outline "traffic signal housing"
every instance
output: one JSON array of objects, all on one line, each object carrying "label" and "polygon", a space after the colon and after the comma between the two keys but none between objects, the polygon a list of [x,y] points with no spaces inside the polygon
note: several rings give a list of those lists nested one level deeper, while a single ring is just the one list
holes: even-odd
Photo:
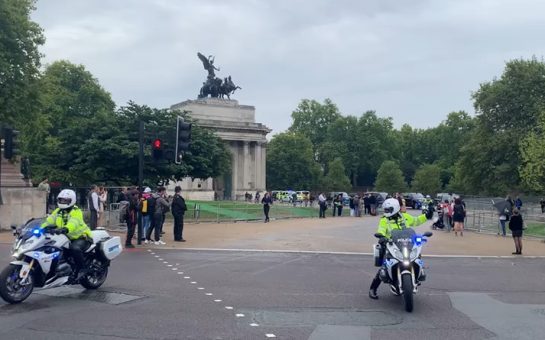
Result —
[{"label": "traffic signal housing", "polygon": [[177,119],[176,140],[175,153],[175,163],[180,165],[182,157],[184,153],[189,151],[191,142],[191,134],[192,124],[184,121],[182,117],[178,116]]},{"label": "traffic signal housing", "polygon": [[163,144],[161,139],[157,138],[155,138],[152,142],[152,158],[155,160],[161,160],[163,157]]},{"label": "traffic signal housing", "polygon": [[5,128],[4,131],[4,158],[7,159],[11,159],[17,156],[19,152],[18,147],[18,142],[17,138],[20,132],[11,128]]}]

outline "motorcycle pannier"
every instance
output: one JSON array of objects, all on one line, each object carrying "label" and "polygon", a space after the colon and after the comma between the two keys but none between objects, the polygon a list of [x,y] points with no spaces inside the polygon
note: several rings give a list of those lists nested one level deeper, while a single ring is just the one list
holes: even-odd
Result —
[{"label": "motorcycle pannier", "polygon": [[107,240],[102,242],[100,247],[102,252],[104,255],[108,260],[112,260],[118,256],[122,251],[121,239],[117,236],[114,236]]}]

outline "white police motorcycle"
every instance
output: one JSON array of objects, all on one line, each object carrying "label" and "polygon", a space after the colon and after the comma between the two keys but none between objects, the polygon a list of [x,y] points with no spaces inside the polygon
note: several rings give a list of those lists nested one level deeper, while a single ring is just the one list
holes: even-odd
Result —
[{"label": "white police motorcycle", "polygon": [[417,293],[419,287],[426,278],[421,257],[422,245],[427,242],[426,238],[432,236],[432,232],[426,232],[421,235],[416,234],[415,230],[411,228],[406,228],[399,230],[392,230],[390,240],[386,240],[383,235],[377,233],[374,236],[386,243],[386,249],[382,263],[380,253],[381,246],[378,244],[374,246],[375,266],[380,267],[379,274],[380,280],[386,284],[390,284],[392,293],[397,296],[402,295],[406,312],[412,312],[413,308],[413,295]]},{"label": "white police motorcycle", "polygon": [[13,232],[16,237],[12,250],[13,261],[0,273],[0,297],[7,302],[13,304],[22,302],[29,297],[34,288],[46,289],[71,284],[79,284],[88,289],[98,289],[107,279],[109,263],[122,252],[120,237],[112,237],[104,230],[92,230],[93,243],[85,252],[85,274],[78,280],[70,280],[73,274],[74,261],[69,254],[70,240],[63,234],[58,234],[53,227],[40,228],[41,219],[32,219],[19,228],[12,226]]}]

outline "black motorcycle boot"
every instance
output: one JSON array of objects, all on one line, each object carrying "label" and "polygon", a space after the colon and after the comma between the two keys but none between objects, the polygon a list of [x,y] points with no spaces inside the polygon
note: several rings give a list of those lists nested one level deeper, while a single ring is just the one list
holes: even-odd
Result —
[{"label": "black motorcycle boot", "polygon": [[370,289],[369,292],[369,298],[376,300],[378,299],[377,290],[375,289]]}]

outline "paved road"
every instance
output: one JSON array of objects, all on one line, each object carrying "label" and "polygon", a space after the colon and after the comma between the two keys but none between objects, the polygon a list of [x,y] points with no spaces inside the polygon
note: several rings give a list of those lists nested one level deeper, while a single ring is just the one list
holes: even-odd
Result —
[{"label": "paved road", "polygon": [[[404,313],[400,299],[390,295],[385,287],[381,287],[379,301],[368,300],[367,289],[375,270],[368,256],[345,255],[172,250],[153,250],[140,249],[124,253],[112,266],[110,277],[99,293],[84,293],[76,287],[38,292],[22,305],[11,306],[0,303],[0,339],[7,339],[94,339],[308,339],[312,340],[333,339],[437,339],[537,339],[545,333],[545,260],[520,258],[509,259],[433,258],[426,262],[429,267],[429,281],[424,284],[416,298],[415,310],[412,314]],[[9,246],[0,244],[1,263],[6,263]]]}]

